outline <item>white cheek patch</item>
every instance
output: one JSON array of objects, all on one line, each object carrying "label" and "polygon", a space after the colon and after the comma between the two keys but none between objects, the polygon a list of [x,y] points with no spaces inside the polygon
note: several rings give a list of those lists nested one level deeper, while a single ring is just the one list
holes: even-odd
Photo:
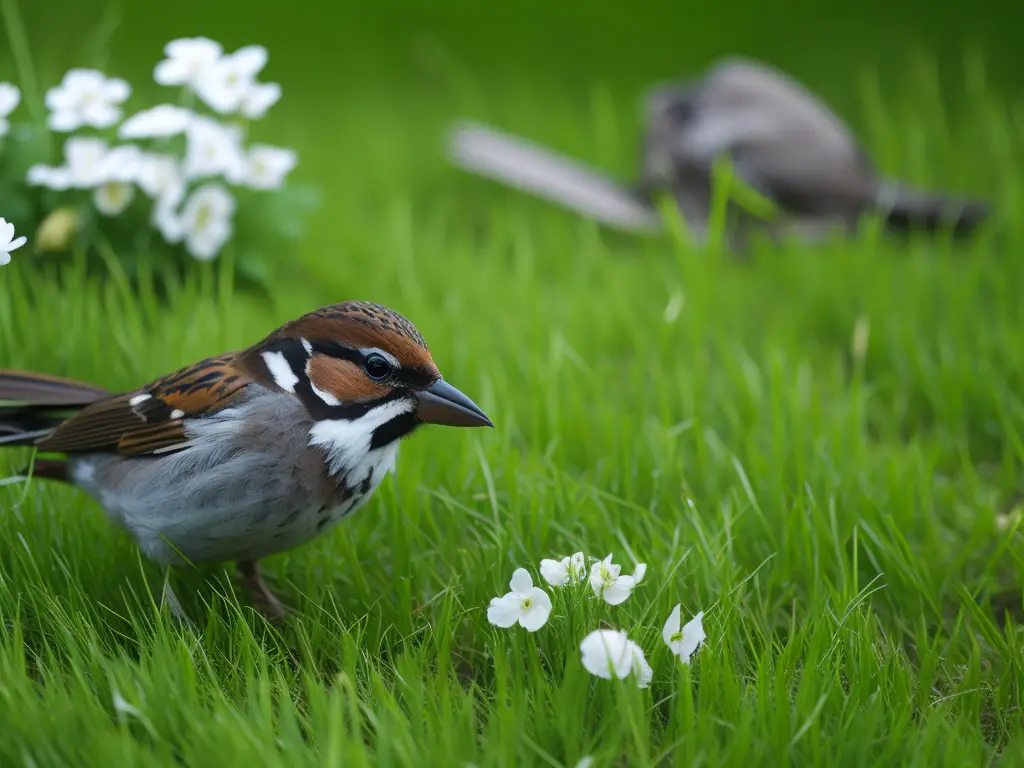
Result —
[{"label": "white cheek patch", "polygon": [[306,338],[300,338],[301,342],[308,355],[313,355],[313,349],[311,344]]},{"label": "white cheek patch", "polygon": [[176,420],[180,419],[185,415],[183,410],[176,409],[171,412],[170,416],[171,420]]},{"label": "white cheek patch", "polygon": [[275,382],[280,388],[290,393],[294,393],[295,387],[299,380],[290,366],[283,353],[279,352],[263,352],[261,355],[269,371]]},{"label": "white cheek patch", "polygon": [[370,452],[370,445],[374,431],[380,426],[405,413],[409,413],[416,409],[416,404],[409,400],[394,400],[372,409],[360,418],[352,420],[326,420],[317,422],[310,430],[309,444],[322,447],[327,451],[331,474],[336,474],[360,464]]}]

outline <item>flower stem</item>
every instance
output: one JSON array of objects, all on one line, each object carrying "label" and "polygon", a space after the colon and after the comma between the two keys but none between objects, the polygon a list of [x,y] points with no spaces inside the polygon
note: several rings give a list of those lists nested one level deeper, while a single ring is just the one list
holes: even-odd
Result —
[{"label": "flower stem", "polygon": [[25,100],[35,122],[42,124],[45,120],[42,98],[37,81],[27,36],[19,11],[16,0],[0,0],[0,12],[8,32],[8,38],[22,92],[25,94]]}]

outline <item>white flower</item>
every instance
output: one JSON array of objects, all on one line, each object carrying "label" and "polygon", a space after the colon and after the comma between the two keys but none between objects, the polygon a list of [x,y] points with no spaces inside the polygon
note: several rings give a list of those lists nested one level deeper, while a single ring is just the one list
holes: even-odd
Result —
[{"label": "white flower", "polygon": [[7,118],[20,102],[21,95],[19,89],[11,83],[0,83],[0,138],[6,135],[9,131],[10,126]]},{"label": "white flower", "polygon": [[534,586],[529,572],[522,568],[517,568],[514,573],[510,582],[510,592],[501,597],[491,599],[486,618],[493,624],[503,628],[511,627],[517,622],[528,631],[535,632],[547,622],[552,607],[550,598],[544,590]]},{"label": "white flower", "polygon": [[119,137],[127,139],[166,138],[184,133],[193,115],[189,110],[169,104],[163,104],[137,113],[126,120],[119,128]]},{"label": "white flower", "polygon": [[257,83],[251,85],[242,98],[240,106],[240,112],[245,118],[253,120],[263,118],[266,113],[281,97],[281,86],[276,83]]},{"label": "white flower", "polygon": [[584,554],[579,551],[570,557],[566,557],[559,561],[550,559],[541,559],[540,568],[542,577],[552,586],[564,586],[571,582],[577,583],[585,580],[587,571]]},{"label": "white flower", "polygon": [[154,199],[165,199],[170,201],[172,205],[176,205],[183,196],[185,188],[184,180],[179,163],[175,157],[169,154],[143,153],[139,159],[138,173],[136,182],[146,195]]},{"label": "white flower", "polygon": [[134,187],[129,183],[118,181],[109,181],[96,188],[93,194],[94,205],[101,214],[107,216],[116,216],[121,214],[130,204],[134,196]]},{"label": "white flower", "polygon": [[208,183],[195,190],[185,203],[180,218],[180,225],[186,246],[192,255],[199,260],[210,260],[216,257],[225,243],[231,238],[233,230],[232,221],[236,206],[234,198],[222,185],[215,183]]},{"label": "white flower", "polygon": [[184,238],[184,227],[182,218],[175,210],[176,203],[169,197],[162,197],[157,199],[152,212],[151,223],[161,234],[168,243],[177,244]]},{"label": "white flower", "polygon": [[99,71],[75,68],[67,71],[60,86],[48,90],[45,97],[46,106],[51,112],[48,122],[51,129],[60,132],[71,132],[84,125],[103,128],[113,125],[121,118],[120,106],[130,95],[131,89],[126,81],[116,78],[108,78]]},{"label": "white flower", "polygon": [[106,161],[108,150],[107,144],[103,140],[92,137],[82,137],[76,136],[68,139],[64,145],[64,153],[70,186],[83,189],[96,187],[107,180],[108,167]]},{"label": "white flower", "polygon": [[630,595],[632,590],[643,577],[646,571],[646,564],[638,564],[633,576],[620,575],[621,566],[612,563],[612,553],[603,560],[592,564],[589,581],[595,595],[603,598],[609,605],[618,605],[625,601]]},{"label": "white flower", "polygon": [[702,624],[703,611],[697,613],[693,619],[680,629],[681,619],[681,605],[677,604],[670,615],[663,628],[663,637],[664,641],[675,655],[677,655],[684,664],[688,664],[691,656],[706,638]]},{"label": "white flower", "polygon": [[103,159],[103,180],[118,182],[135,182],[138,178],[142,162],[142,152],[135,145],[122,145],[110,149]]},{"label": "white flower", "polygon": [[176,208],[184,196],[186,187],[179,163],[176,158],[170,155],[152,153],[143,155],[137,182],[142,191],[156,201],[151,216],[151,223],[169,243],[179,243],[183,236],[182,219],[177,215]]},{"label": "white flower", "polygon": [[221,114],[233,114],[239,110],[246,96],[255,85],[255,77],[266,64],[268,56],[266,48],[262,46],[250,45],[222,57],[211,66],[204,69],[193,84],[194,89],[201,99],[212,109]]},{"label": "white flower", "polygon": [[27,181],[30,186],[41,186],[58,191],[65,191],[71,187],[71,177],[70,170],[65,167],[53,167],[42,164],[37,164],[30,167],[27,173]]},{"label": "white flower", "polygon": [[167,58],[158,63],[154,71],[154,78],[157,83],[163,85],[189,85],[194,86],[198,79],[220,60],[223,49],[219,43],[203,37],[177,39],[166,44],[163,50]]},{"label": "white flower", "polygon": [[4,266],[10,263],[11,259],[10,252],[15,250],[25,244],[28,239],[24,236],[14,238],[15,230],[14,225],[8,222],[4,219],[0,217],[0,266]]},{"label": "white flower", "polygon": [[607,629],[600,629],[592,632],[585,637],[580,646],[583,666],[592,674],[607,679],[614,677],[624,679],[633,673],[640,688],[647,688],[653,676],[653,671],[647,662],[641,648],[634,642],[628,639],[626,632]]},{"label": "white flower", "polygon": [[241,144],[241,132],[233,126],[226,126],[209,118],[197,116],[190,123],[186,131],[187,143],[185,162],[185,178],[193,179],[202,177],[223,175],[229,180],[234,181],[244,177],[245,173],[246,163]]},{"label": "white flower", "polygon": [[268,190],[280,188],[284,182],[285,178],[294,168],[297,163],[297,156],[294,150],[258,144],[254,144],[250,149],[247,159],[245,181],[251,188]]}]

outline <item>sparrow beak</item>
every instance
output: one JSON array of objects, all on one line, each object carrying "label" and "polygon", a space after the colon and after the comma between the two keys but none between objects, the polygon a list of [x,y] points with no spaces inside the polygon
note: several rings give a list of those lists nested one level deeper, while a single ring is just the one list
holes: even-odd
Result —
[{"label": "sparrow beak", "polygon": [[413,393],[418,401],[416,417],[420,422],[441,425],[461,427],[494,426],[490,420],[482,410],[465,395],[441,378],[425,390],[418,390]]}]

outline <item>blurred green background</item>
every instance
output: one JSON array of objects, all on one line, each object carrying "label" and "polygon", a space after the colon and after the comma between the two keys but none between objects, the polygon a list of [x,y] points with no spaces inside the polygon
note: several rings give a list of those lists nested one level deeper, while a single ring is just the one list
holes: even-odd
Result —
[{"label": "blurred green background", "polygon": [[[91,64],[128,79],[140,91],[159,92],[150,77],[165,42],[181,36],[205,35],[222,42],[228,51],[252,42],[268,46],[271,61],[261,78],[282,82],[285,97],[255,132],[256,138],[297,147],[301,158],[294,178],[323,187],[325,199],[297,256],[325,274],[336,261],[324,248],[364,258],[380,247],[371,236],[386,207],[402,206],[411,219],[435,222],[468,216],[478,195],[499,195],[496,186],[470,182],[445,164],[442,152],[443,130],[451,120],[464,116],[482,119],[556,147],[625,177],[634,171],[639,94],[652,81],[696,75],[718,56],[740,54],[761,58],[793,74],[828,100],[864,139],[883,171],[907,174],[913,182],[987,195],[997,190],[1012,197],[996,177],[1008,158],[983,156],[995,140],[957,135],[957,126],[971,122],[965,66],[984,59],[986,95],[998,104],[1016,104],[1023,90],[1018,74],[1021,10],[1012,3],[940,4],[908,1],[825,4],[804,0],[793,2],[682,3],[659,0],[635,4],[536,1],[498,3],[397,1],[280,3],[257,0],[106,3],[50,0],[20,3],[43,90],[57,82],[66,68]],[[875,86],[905,134],[891,142],[871,124],[864,107],[866,89]],[[951,141],[936,150],[935,114],[916,127],[924,89],[940,95]],[[894,107],[911,89],[915,108],[903,115]],[[354,223],[367,229],[365,238],[352,237]],[[916,156],[913,146],[932,144]]]}]

